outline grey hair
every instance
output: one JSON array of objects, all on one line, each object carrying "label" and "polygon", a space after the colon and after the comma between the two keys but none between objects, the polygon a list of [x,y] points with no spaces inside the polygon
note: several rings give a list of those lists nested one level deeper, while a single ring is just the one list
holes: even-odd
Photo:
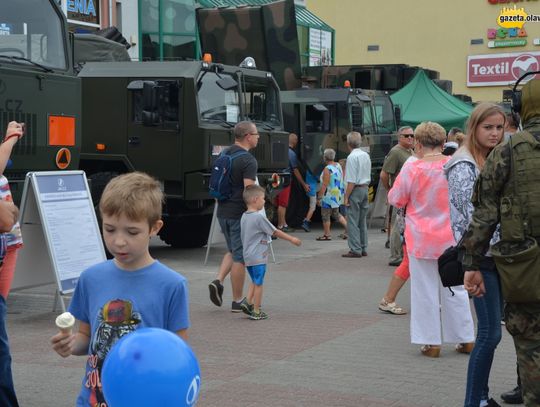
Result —
[{"label": "grey hair", "polygon": [[347,135],[347,143],[350,147],[355,148],[359,148],[361,145],[362,141],[362,137],[360,133],[358,132],[352,131],[354,132],[349,132]]},{"label": "grey hair", "polygon": [[413,130],[414,129],[410,126],[403,126],[399,128],[397,134],[400,135],[406,130],[410,130],[409,129]]},{"label": "grey hair", "polygon": [[335,150],[331,149],[332,148],[326,148],[323,153],[323,157],[325,161],[334,161],[336,154]]}]

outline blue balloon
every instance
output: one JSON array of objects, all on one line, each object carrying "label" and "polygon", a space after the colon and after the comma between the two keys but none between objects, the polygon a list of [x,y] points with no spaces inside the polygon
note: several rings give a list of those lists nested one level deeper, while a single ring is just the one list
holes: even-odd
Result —
[{"label": "blue balloon", "polygon": [[109,407],[146,407],[150,406],[169,407],[190,407],[196,404],[200,388],[200,368],[197,360],[191,348],[177,334],[158,328],[141,328],[121,338],[110,350],[104,362],[101,378],[104,395]]}]

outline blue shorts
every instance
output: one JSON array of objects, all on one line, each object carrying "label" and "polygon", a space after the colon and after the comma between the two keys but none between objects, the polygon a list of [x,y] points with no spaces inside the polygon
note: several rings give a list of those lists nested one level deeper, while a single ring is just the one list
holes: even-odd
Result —
[{"label": "blue shorts", "polygon": [[239,219],[218,218],[219,223],[226,240],[228,250],[232,253],[233,262],[240,263],[244,264],[243,253],[243,245],[242,245],[240,229],[241,229],[240,224],[241,220]]},{"label": "blue shorts", "polygon": [[247,265],[247,270],[250,276],[252,281],[255,285],[259,286],[263,285],[264,278],[266,271],[266,264],[258,264],[260,265],[248,266]]}]

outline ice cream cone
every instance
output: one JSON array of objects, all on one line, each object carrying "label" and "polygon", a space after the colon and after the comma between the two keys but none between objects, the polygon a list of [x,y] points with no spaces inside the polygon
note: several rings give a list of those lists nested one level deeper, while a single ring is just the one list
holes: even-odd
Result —
[{"label": "ice cream cone", "polygon": [[71,334],[72,332],[73,327],[75,323],[75,319],[71,313],[67,312],[65,312],[57,317],[55,321],[56,325],[63,334]]}]

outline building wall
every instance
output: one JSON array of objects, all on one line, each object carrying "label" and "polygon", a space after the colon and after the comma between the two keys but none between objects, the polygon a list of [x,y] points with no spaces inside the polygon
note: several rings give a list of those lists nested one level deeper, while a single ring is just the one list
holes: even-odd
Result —
[{"label": "building wall", "polygon": [[[497,17],[503,7],[513,7],[514,1],[503,4],[489,4],[498,0],[383,0],[377,1],[339,0],[339,8],[335,1],[321,0],[307,0],[306,5],[315,14],[335,29],[335,65],[366,64],[380,64],[403,63],[433,69],[440,72],[440,79],[447,79],[453,81],[453,94],[468,94],[475,101],[502,101],[502,89],[509,89],[511,86],[467,87],[467,57],[471,55],[509,53],[531,51],[540,52],[540,46],[533,45],[533,39],[540,38],[540,22],[527,22],[524,26],[527,33],[527,46],[488,49],[487,28],[498,28]],[[518,8],[523,7],[528,14],[540,15],[540,0],[517,1]],[[483,44],[471,45],[471,39],[483,39]],[[379,51],[368,51],[368,45],[379,45]]]},{"label": "building wall", "polygon": [[120,11],[120,17],[116,22],[117,25],[120,20],[122,25],[118,27],[126,39],[131,45],[131,47],[128,52],[132,60],[139,60],[139,45],[138,41],[139,35],[138,2],[134,0],[116,0],[115,9]]}]

